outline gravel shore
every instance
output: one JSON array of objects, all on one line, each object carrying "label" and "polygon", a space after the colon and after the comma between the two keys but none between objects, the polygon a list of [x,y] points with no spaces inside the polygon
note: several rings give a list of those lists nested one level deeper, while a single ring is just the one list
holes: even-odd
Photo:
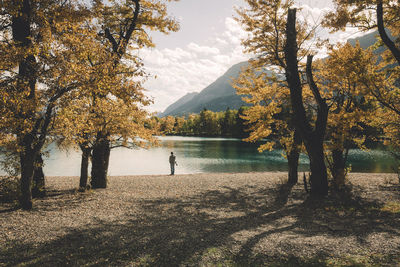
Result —
[{"label": "gravel shore", "polygon": [[330,194],[326,199],[310,200],[304,190],[302,182],[292,187],[285,185],[287,173],[217,173],[207,174],[110,177],[108,188],[81,193],[77,191],[79,177],[46,177],[48,192],[46,198],[35,200],[33,211],[14,210],[10,203],[0,203],[0,266],[61,266],[65,265],[82,266],[289,266],[400,266],[400,191],[396,174],[374,174],[354,173],[349,175],[348,190],[339,194]]}]

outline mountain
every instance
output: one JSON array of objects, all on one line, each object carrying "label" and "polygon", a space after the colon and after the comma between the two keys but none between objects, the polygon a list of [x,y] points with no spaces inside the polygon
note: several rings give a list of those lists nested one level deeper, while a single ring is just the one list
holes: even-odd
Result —
[{"label": "mountain", "polygon": [[[353,47],[355,44],[357,40],[360,44],[361,48],[365,49],[375,44],[379,35],[378,31],[375,31],[357,38],[349,39],[348,40],[348,41]],[[374,49],[374,53],[379,55],[380,54],[385,51],[386,47],[382,45],[375,50]],[[393,37],[389,31],[387,31],[389,38],[394,41],[395,38]]]},{"label": "mountain", "polygon": [[178,100],[169,106],[167,108],[161,115],[161,117],[163,116],[168,116],[162,114],[172,114],[175,112],[179,112],[179,108],[184,105],[191,100],[200,93],[196,92],[191,92],[193,93],[189,93],[182,97]]},{"label": "mountain", "polygon": [[[175,116],[180,116],[192,113],[198,113],[205,108],[212,111],[225,111],[228,107],[231,109],[237,109],[246,104],[241,100],[241,96],[236,95],[236,91],[231,85],[231,80],[237,78],[242,68],[248,64],[248,62],[242,62],[233,66],[224,74],[215,81],[200,92],[187,94],[171,105],[162,113],[158,116],[162,117],[170,115]],[[357,40],[359,41],[362,48],[366,48],[372,46],[376,41],[377,31],[355,38],[347,41],[354,46]],[[385,50],[383,46],[374,51],[379,54]]]},{"label": "mountain", "polygon": [[223,75],[200,92],[187,94],[171,105],[159,116],[164,117],[169,115],[178,116],[194,113],[198,113],[205,108],[212,111],[225,111],[228,107],[231,109],[237,109],[246,104],[241,100],[241,96],[236,95],[236,91],[231,85],[232,79],[237,78],[242,68],[248,64],[248,61],[237,64],[228,69]]},{"label": "mountain", "polygon": [[348,39],[347,42],[351,44],[353,46],[355,46],[356,42],[358,41],[363,49],[365,49],[373,45],[374,45],[377,40],[377,38],[378,32],[376,31],[370,33],[357,38]]}]

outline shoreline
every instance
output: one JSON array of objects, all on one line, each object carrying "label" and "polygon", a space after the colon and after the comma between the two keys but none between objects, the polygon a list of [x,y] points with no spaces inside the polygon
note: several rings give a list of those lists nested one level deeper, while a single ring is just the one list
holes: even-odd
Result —
[{"label": "shoreline", "polygon": [[[224,175],[247,174],[286,174],[289,172],[285,171],[253,171],[249,172],[207,172],[185,173],[176,173],[172,176],[183,176],[202,175]],[[144,176],[148,177],[161,176],[171,176],[170,174],[165,173],[163,174],[143,174],[121,175],[108,175],[108,178],[117,177],[139,177]],[[397,175],[397,173],[393,172],[350,172],[347,176],[349,177],[353,175]],[[62,175],[56,176],[52,175],[46,176],[45,174],[45,177],[54,178],[66,177],[71,178],[80,178],[78,177],[80,176],[76,175],[71,176],[67,175],[66,176]],[[299,176],[299,181],[301,177],[302,179],[302,174],[305,173],[307,174],[309,172],[298,172]],[[0,175],[0,177],[3,177],[7,175],[5,175]]]}]

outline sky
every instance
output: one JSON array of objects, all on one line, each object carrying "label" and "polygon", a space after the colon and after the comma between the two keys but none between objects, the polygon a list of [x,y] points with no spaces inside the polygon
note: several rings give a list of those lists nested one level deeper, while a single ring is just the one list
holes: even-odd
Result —
[{"label": "sky", "polygon": [[[155,48],[140,51],[140,55],[143,59],[146,70],[153,76],[145,84],[146,94],[153,98],[154,103],[148,109],[152,112],[162,112],[171,104],[188,93],[199,92],[223,74],[234,64],[247,60],[250,56],[242,52],[241,40],[247,35],[233,18],[236,14],[234,7],[245,7],[245,0],[181,0],[177,2],[169,2],[168,7],[170,16],[174,17],[180,22],[180,31],[166,35],[155,33],[150,34],[156,44]],[[323,13],[333,8],[332,0],[297,0],[296,5],[303,8],[299,15],[308,20],[315,21],[320,21]],[[341,41],[361,35],[353,29],[346,32],[340,32],[329,36],[332,42]],[[319,36],[328,37],[328,30],[319,29]],[[324,56],[324,50],[319,53]]]}]

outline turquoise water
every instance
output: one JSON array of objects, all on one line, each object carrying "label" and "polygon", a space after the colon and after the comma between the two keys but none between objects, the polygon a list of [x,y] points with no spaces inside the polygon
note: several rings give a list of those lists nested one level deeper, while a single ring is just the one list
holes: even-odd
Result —
[{"label": "turquoise water", "polygon": [[[270,152],[258,153],[256,144],[246,143],[238,139],[187,137],[161,137],[161,146],[147,150],[141,149],[131,149],[120,148],[112,150],[108,175],[169,174],[169,167],[168,158],[171,151],[176,155],[178,164],[176,168],[176,174],[219,172],[251,172],[274,171],[287,171],[287,161],[282,156],[282,150],[275,150]],[[393,160],[387,152],[375,150],[371,151],[351,150],[348,160],[352,167],[352,172],[392,172]],[[49,176],[78,176],[80,169],[80,152],[72,150],[67,152],[51,147],[49,158],[45,159],[45,174]],[[302,154],[300,158],[299,171],[308,171],[308,158]],[[0,170],[0,175],[5,173]]]}]

